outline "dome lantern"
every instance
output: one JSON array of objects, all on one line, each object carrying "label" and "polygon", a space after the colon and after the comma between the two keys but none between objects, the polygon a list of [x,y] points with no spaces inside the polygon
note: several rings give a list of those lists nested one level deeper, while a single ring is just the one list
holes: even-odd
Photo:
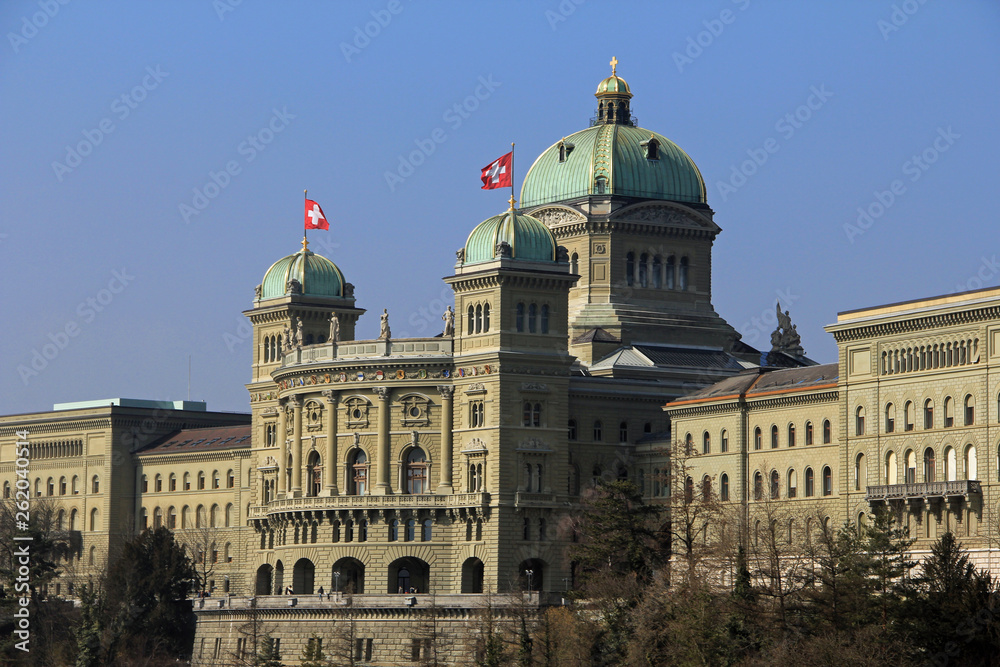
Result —
[{"label": "dome lantern", "polygon": [[612,67],[612,76],[601,81],[595,94],[599,101],[595,125],[611,124],[635,125],[630,110],[630,101],[632,94],[626,81],[616,75],[617,58],[613,57],[610,63]]}]

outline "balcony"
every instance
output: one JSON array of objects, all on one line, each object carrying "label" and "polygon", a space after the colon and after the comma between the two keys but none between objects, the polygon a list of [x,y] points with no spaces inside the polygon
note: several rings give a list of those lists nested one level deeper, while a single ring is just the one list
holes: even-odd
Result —
[{"label": "balcony", "polygon": [[885,502],[897,500],[906,500],[963,497],[967,500],[970,494],[981,494],[981,483],[977,480],[958,480],[954,481],[866,486],[866,499],[870,502]]},{"label": "balcony", "polygon": [[305,364],[387,357],[401,358],[438,357],[451,357],[453,349],[453,342],[451,338],[414,338],[387,341],[383,340],[343,341],[336,344],[324,343],[307,346],[285,353],[282,358],[282,368]]},{"label": "balcony", "polygon": [[483,508],[488,506],[490,501],[490,493],[467,493],[463,494],[408,494],[386,495],[351,495],[287,498],[272,501],[265,506],[252,506],[248,515],[248,519],[261,519],[273,515],[290,512],[337,510],[373,510]]}]

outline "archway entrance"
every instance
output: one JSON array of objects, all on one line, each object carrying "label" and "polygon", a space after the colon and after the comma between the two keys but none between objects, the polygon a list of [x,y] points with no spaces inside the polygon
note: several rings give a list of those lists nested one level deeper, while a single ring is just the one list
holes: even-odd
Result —
[{"label": "archway entrance", "polygon": [[429,567],[427,563],[417,558],[411,557],[405,557],[392,562],[389,567],[388,593],[408,592],[423,593],[429,592]]},{"label": "archway entrance", "polygon": [[257,570],[255,590],[255,595],[270,595],[272,591],[273,567],[269,564],[262,564]]},{"label": "archway entrance", "polygon": [[292,585],[294,594],[304,594],[306,595],[314,593],[314,566],[311,560],[304,558],[300,558],[295,564],[293,570],[293,581]]},{"label": "archway entrance", "polygon": [[[331,590],[349,594],[364,594],[365,578],[365,565],[360,561],[354,558],[347,557],[339,559],[332,567]],[[338,571],[340,576],[335,576]]]},{"label": "archway entrance", "polygon": [[462,577],[461,592],[475,594],[483,592],[484,569],[484,563],[478,558],[467,558],[462,567]]}]

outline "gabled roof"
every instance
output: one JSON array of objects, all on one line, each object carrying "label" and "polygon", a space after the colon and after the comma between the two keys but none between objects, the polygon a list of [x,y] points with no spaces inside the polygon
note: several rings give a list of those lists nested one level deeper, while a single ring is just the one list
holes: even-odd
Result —
[{"label": "gabled roof", "polygon": [[717,348],[686,347],[671,345],[661,345],[643,343],[622,347],[590,366],[591,372],[612,368],[634,367],[657,368],[678,368],[717,371],[732,371],[737,372],[755,366]]},{"label": "gabled roof", "polygon": [[589,342],[600,342],[619,343],[622,341],[602,328],[593,328],[573,339],[572,343],[577,344]]},{"label": "gabled roof", "polygon": [[778,369],[769,369],[765,368],[740,374],[723,380],[701,390],[692,393],[667,404],[666,408],[677,407],[694,403],[715,400],[727,397],[737,398],[742,396],[748,399],[779,393],[836,387],[839,379],[839,367],[836,363],[798,368]]},{"label": "gabled roof", "polygon": [[243,425],[179,430],[139,450],[138,454],[179,454],[241,448],[249,448],[251,443],[251,425]]}]

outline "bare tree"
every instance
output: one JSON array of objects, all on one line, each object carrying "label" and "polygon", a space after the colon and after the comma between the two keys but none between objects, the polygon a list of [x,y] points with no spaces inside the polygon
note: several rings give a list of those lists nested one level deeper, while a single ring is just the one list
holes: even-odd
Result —
[{"label": "bare tree", "polygon": [[680,561],[684,567],[684,577],[690,583],[702,576],[701,565],[707,559],[713,560],[723,552],[719,548],[720,537],[725,533],[720,530],[723,508],[715,488],[715,478],[706,474],[695,480],[695,463],[698,455],[690,441],[675,440],[672,444],[669,453],[670,466],[664,481],[668,484],[668,518],[671,562]]}]

